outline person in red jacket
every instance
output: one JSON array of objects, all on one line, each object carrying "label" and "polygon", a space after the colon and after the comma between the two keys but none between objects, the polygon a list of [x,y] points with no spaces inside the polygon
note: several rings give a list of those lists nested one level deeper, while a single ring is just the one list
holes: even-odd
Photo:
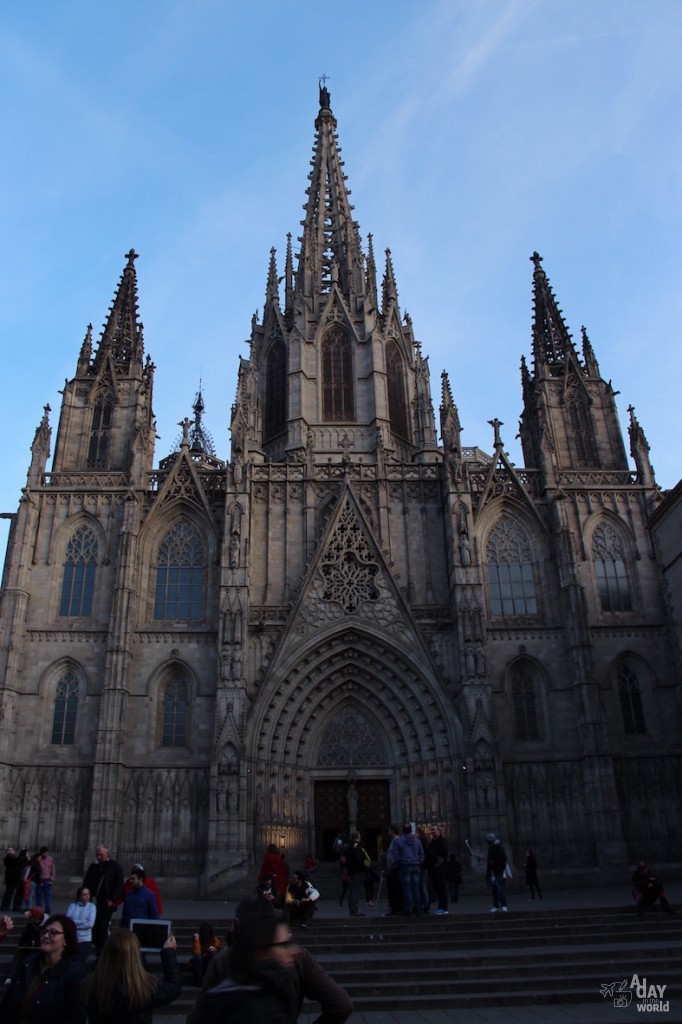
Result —
[{"label": "person in red jacket", "polygon": [[284,900],[288,883],[288,873],[284,858],[275,844],[271,844],[267,847],[258,877],[259,882],[269,875],[271,876],[278,891]]}]

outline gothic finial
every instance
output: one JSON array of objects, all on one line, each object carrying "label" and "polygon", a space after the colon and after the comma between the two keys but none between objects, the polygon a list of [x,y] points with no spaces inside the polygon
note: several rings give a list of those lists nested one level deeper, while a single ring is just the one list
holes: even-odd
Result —
[{"label": "gothic finial", "polygon": [[540,270],[541,269],[542,258],[537,251],[534,251],[531,257],[528,257],[534,265],[536,270]]},{"label": "gothic finial", "polygon": [[139,256],[132,247],[127,254],[125,254],[128,261],[128,266],[130,267],[134,266],[134,262]]}]

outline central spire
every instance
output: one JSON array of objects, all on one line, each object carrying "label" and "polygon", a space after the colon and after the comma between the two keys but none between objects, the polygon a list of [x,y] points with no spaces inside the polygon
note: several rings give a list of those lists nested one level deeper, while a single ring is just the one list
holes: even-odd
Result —
[{"label": "central spire", "polygon": [[354,219],[338,144],[337,123],[330,106],[330,95],[326,85],[327,77],[320,78],[320,108],[315,124],[316,132],[305,212],[296,286],[296,292],[307,295],[328,293],[333,284],[337,284],[344,295],[348,295],[355,285],[354,271],[363,263],[357,223]]}]

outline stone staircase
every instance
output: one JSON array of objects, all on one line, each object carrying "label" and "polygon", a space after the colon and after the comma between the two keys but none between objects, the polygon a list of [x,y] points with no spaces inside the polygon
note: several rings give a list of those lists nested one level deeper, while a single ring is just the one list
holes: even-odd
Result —
[{"label": "stone staircase", "polygon": [[637,976],[666,987],[668,998],[682,996],[682,957],[679,919],[652,913],[640,921],[630,909],[589,910],[498,914],[452,914],[446,917],[364,919],[345,922],[317,921],[304,936],[297,937],[351,995],[357,1011],[429,1010],[572,1003],[595,1003],[603,1001],[600,986]]},{"label": "stone staircase", "polygon": [[[682,994],[682,953],[680,942],[682,918],[652,910],[639,920],[632,908],[609,908],[512,911],[508,914],[454,912],[445,917],[384,917],[370,913],[364,918],[324,917],[324,904],[309,929],[296,931],[296,940],[307,947],[352,998],[357,1013],[473,1009],[534,1005],[581,1004],[593,1007],[604,1004],[601,986],[638,976],[652,984],[666,986],[665,997],[679,1007]],[[164,1011],[159,1020],[181,1022],[198,994],[186,971],[186,986],[181,997]],[[187,965],[195,922],[175,920],[180,962]],[[15,930],[0,949],[0,972],[12,957]],[[213,921],[218,935],[225,935],[229,921]],[[305,1004],[303,1012],[313,1013],[316,1007]]]}]

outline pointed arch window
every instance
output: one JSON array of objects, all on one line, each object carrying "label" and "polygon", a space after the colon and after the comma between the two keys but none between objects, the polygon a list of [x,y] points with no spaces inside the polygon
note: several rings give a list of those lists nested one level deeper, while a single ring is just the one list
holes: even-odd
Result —
[{"label": "pointed arch window", "polygon": [[577,466],[594,466],[598,464],[594,441],[594,434],[588,404],[584,396],[573,389],[569,394],[567,401],[567,406],[575,461]]},{"label": "pointed arch window", "polygon": [[87,468],[107,468],[109,451],[111,427],[113,408],[113,394],[107,390],[101,390],[95,398],[87,460]]},{"label": "pointed arch window", "polygon": [[199,531],[187,520],[181,519],[166,534],[160,546],[157,560],[156,571],[154,618],[158,620],[181,621],[196,621],[202,618],[202,604],[204,584],[204,553]]},{"label": "pointed arch window", "polygon": [[523,660],[515,663],[511,672],[511,690],[516,739],[520,742],[525,742],[539,739],[540,735],[538,726],[537,703],[537,692],[538,688],[537,673],[533,665],[529,662]]},{"label": "pointed arch window", "polygon": [[75,735],[79,695],[78,680],[72,671],[66,670],[57,682],[54,705],[51,743],[55,745],[72,745],[75,741]]},{"label": "pointed arch window", "polygon": [[286,430],[286,416],[287,396],[286,347],[283,339],[279,337],[272,343],[267,357],[265,377],[264,441],[278,436]]},{"label": "pointed arch window", "polygon": [[386,346],[386,363],[389,415],[392,432],[404,438],[408,439],[408,423],[405,393],[404,366],[397,344],[390,338]]},{"label": "pointed arch window", "polygon": [[618,676],[618,689],[624,730],[627,735],[643,735],[647,733],[640,683],[635,668],[627,661],[619,667]]},{"label": "pointed arch window", "polygon": [[507,516],[502,516],[490,533],[486,548],[487,570],[490,608],[492,616],[533,616],[538,614],[534,567],[529,540],[519,524]]},{"label": "pointed arch window", "polygon": [[327,332],[322,342],[322,412],[324,422],[354,422],[353,376],[351,339],[345,330],[336,323]]},{"label": "pointed arch window", "polygon": [[602,611],[619,613],[632,611],[632,604],[626,566],[623,539],[619,532],[610,524],[598,526],[594,531],[592,548],[597,587]]},{"label": "pointed arch window", "polygon": [[69,541],[67,547],[63,573],[59,612],[59,616],[91,616],[98,552],[98,541],[94,529],[88,525],[83,525],[76,530]]},{"label": "pointed arch window", "polygon": [[188,689],[186,681],[178,677],[174,677],[169,680],[164,689],[162,708],[162,728],[161,745],[165,747],[186,747],[186,742],[189,704],[188,695]]}]

